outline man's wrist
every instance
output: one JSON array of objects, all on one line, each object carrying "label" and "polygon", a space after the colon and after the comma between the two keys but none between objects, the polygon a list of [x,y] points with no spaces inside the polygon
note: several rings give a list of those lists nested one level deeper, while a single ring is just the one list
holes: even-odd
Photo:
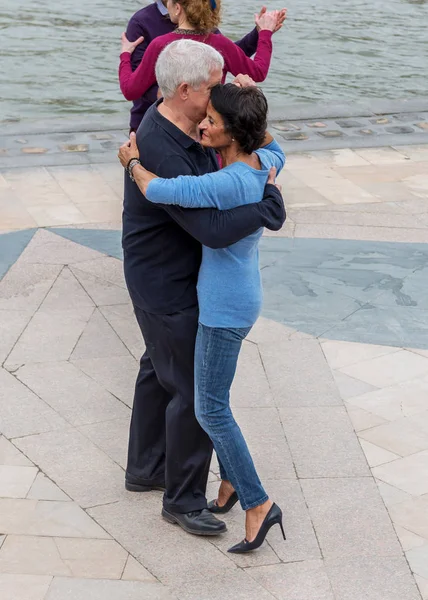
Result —
[{"label": "man's wrist", "polygon": [[133,176],[132,172],[135,166],[137,165],[141,165],[141,163],[139,159],[137,158],[131,158],[127,165],[126,169],[131,180],[131,181],[135,182],[135,178]]}]

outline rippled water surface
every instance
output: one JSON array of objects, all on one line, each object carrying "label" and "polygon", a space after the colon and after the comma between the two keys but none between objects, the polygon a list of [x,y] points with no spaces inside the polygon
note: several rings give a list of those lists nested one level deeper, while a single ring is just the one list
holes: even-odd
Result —
[{"label": "rippled water surface", "polygon": [[[274,37],[274,56],[270,75],[263,85],[273,106],[279,107],[283,101],[331,101],[367,98],[405,98],[428,95],[428,0],[287,0],[289,18],[285,28]],[[138,2],[124,0],[0,0],[0,118],[24,118],[84,114],[125,114],[128,107],[118,88],[117,73],[120,34],[125,29],[128,18],[140,7]],[[222,31],[235,40],[251,28],[254,11],[260,7],[251,0],[223,0],[224,12]],[[280,8],[283,4],[277,0],[273,0],[269,7]]]}]

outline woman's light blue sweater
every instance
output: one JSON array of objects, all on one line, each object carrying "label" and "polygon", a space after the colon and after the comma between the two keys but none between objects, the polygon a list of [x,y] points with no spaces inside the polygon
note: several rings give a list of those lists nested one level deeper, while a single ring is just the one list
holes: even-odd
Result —
[{"label": "woman's light blue sweater", "polygon": [[[198,281],[198,297],[200,312],[199,322],[209,327],[232,328],[242,328],[251,327],[258,318],[262,303],[262,288],[259,267],[258,243],[263,231],[262,229],[224,249],[211,249],[204,246]],[[171,179],[156,178],[149,183],[145,197],[151,202],[177,205],[188,208],[213,207],[224,210],[247,204],[258,202],[262,200],[270,168],[275,167],[279,173],[285,162],[285,157],[281,147],[273,140],[270,144],[256,151],[259,157],[262,169],[257,170],[242,162],[236,162],[216,172],[200,176],[181,176]]]}]

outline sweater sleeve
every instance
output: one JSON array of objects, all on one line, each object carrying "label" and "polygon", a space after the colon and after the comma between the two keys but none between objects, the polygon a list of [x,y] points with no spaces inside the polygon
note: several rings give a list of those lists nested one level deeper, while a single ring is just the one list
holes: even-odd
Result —
[{"label": "sweater sleeve", "polygon": [[284,166],[285,162],[285,155],[282,149],[278,143],[274,139],[271,143],[255,151],[259,157],[262,164],[265,168],[269,168],[274,167],[277,169],[277,174],[281,171]]},{"label": "sweater sleeve", "polygon": [[156,178],[149,183],[145,195],[148,200],[155,203],[178,205],[184,208],[214,208],[226,210],[243,203],[233,201],[241,197],[239,187],[239,174],[224,170],[199,176],[181,176],[171,179]]},{"label": "sweater sleeve", "polygon": [[216,48],[221,51],[225,60],[227,70],[235,76],[239,74],[246,74],[253,78],[256,82],[261,82],[265,80],[267,76],[270,64],[272,53],[272,32],[265,30],[261,30],[258,35],[258,40],[256,53],[253,59],[247,57],[241,48],[224,36],[221,36],[221,47]]},{"label": "sweater sleeve", "polygon": [[258,37],[258,31],[256,27],[252,31],[247,34],[241,39],[235,42],[236,45],[242,49],[246,56],[250,57],[254,55],[257,49]]},{"label": "sweater sleeve", "polygon": [[150,87],[156,83],[155,68],[156,61],[160,53],[164,46],[159,43],[155,40],[148,45],[140,63],[134,72],[132,71],[131,56],[130,52],[124,52],[120,55],[119,78],[121,91],[127,100],[135,100],[141,97]]}]

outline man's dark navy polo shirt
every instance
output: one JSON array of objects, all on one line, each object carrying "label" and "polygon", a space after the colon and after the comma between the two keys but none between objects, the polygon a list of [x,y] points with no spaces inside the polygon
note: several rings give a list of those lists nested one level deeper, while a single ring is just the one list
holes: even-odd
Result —
[{"label": "man's dark navy polo shirt", "polygon": [[[216,248],[229,246],[264,226],[278,230],[286,218],[281,195],[274,185],[265,186],[269,198],[259,203],[248,205],[225,211],[213,209],[184,209],[177,206],[153,204],[146,199],[137,186],[126,174],[123,217],[123,230],[124,268],[126,281],[133,303],[141,309],[157,314],[171,314],[197,303],[196,286],[201,259],[201,244]],[[211,149],[206,150],[159,113],[157,107],[161,101],[157,101],[147,112],[137,132],[137,144],[143,166],[160,177],[170,178],[182,175],[202,175],[219,169],[215,155]]]}]

